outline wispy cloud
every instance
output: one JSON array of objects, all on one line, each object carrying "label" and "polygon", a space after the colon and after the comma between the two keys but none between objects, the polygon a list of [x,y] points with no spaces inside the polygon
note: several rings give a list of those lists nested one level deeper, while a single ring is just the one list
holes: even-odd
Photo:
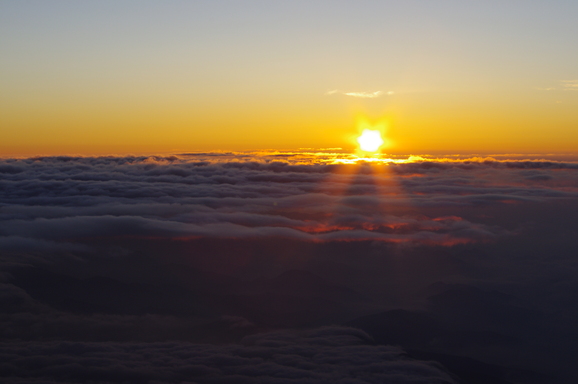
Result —
[{"label": "wispy cloud", "polygon": [[352,92],[344,93],[345,95],[354,97],[367,98],[375,98],[380,96],[384,93],[381,91],[378,91],[374,92]]},{"label": "wispy cloud", "polygon": [[573,90],[578,91],[578,80],[565,80],[561,82],[564,89],[565,90]]},{"label": "wispy cloud", "polygon": [[578,80],[562,80],[560,81],[561,87],[549,87],[543,88],[539,87],[535,89],[546,91],[563,90],[578,91]]},{"label": "wispy cloud", "polygon": [[395,92],[391,91],[385,92],[381,91],[369,92],[348,92],[339,90],[335,89],[337,90],[332,90],[325,93],[325,95],[329,95],[340,94],[353,97],[364,98],[376,98],[381,96],[385,94],[390,95],[391,95]]}]

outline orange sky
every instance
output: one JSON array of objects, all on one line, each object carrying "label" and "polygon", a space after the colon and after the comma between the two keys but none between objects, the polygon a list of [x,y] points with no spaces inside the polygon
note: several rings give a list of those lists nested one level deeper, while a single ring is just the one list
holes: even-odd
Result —
[{"label": "orange sky", "polygon": [[236,3],[232,2],[154,3],[140,9],[135,2],[105,3],[33,2],[0,4],[0,138],[0,156],[23,156],[45,154],[110,154],[315,147],[338,147],[354,150],[359,120],[386,123],[389,146],[382,150],[392,153],[482,153],[573,152],[578,146],[578,58],[572,47],[578,28],[570,16],[578,11],[576,3],[563,1],[553,10],[546,5],[468,4],[450,0],[433,5],[420,2],[341,2]]}]

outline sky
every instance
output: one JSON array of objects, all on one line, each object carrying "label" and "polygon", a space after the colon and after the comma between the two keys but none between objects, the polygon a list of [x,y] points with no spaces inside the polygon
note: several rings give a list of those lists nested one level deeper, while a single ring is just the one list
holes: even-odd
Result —
[{"label": "sky", "polygon": [[454,153],[547,153],[574,152],[577,144],[578,54],[574,48],[578,28],[574,19],[578,6],[575,1],[407,1],[173,1],[165,2],[143,1],[26,1],[0,2],[0,149],[2,156],[124,154],[147,154],[190,151],[319,148],[338,147],[353,151],[360,121],[384,125],[389,144],[381,151],[397,154]]}]

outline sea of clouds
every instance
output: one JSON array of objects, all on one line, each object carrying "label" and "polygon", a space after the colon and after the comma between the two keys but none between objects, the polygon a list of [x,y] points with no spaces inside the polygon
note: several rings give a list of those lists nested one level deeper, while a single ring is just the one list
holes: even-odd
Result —
[{"label": "sea of clouds", "polygon": [[[512,382],[527,382],[517,368],[570,378],[578,337],[573,325],[578,319],[578,264],[577,260],[578,164],[570,161],[476,158],[345,161],[328,154],[272,153],[255,155],[206,153],[171,156],[85,157],[46,157],[0,160],[0,335],[3,341],[0,375],[9,382],[253,382],[273,383],[344,382],[449,383],[460,379],[438,364],[407,357],[401,348],[472,358],[509,369]],[[536,376],[535,382],[556,382],[551,376]],[[351,323],[369,333],[342,326]],[[506,372],[499,379],[509,381]]]},{"label": "sea of clouds", "polygon": [[454,215],[424,216],[419,208],[468,206],[546,201],[550,199],[576,199],[577,164],[545,162],[431,162],[347,165],[327,164],[292,165],[288,162],[211,162],[175,157],[115,157],[92,158],[54,157],[3,161],[0,165],[2,197],[0,208],[0,245],[4,247],[71,246],[70,240],[102,236],[152,236],[178,238],[201,236],[234,238],[274,236],[313,241],[377,240],[395,242],[457,243],[488,240],[509,234],[507,229],[470,221]]}]

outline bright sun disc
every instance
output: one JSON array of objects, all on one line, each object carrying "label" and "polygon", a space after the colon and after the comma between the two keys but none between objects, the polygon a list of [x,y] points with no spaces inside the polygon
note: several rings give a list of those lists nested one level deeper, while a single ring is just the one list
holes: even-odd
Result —
[{"label": "bright sun disc", "polygon": [[376,130],[365,129],[362,133],[357,140],[360,146],[363,151],[372,152],[376,152],[380,146],[384,144],[384,140],[381,137],[380,131]]}]

